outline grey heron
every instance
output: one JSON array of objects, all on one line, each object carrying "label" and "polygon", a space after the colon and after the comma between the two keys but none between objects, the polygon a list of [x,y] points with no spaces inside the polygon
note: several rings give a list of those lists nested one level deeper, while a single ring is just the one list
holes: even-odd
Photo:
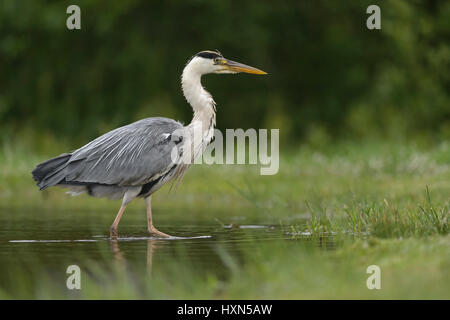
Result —
[{"label": "grey heron", "polygon": [[[210,93],[205,90],[201,83],[202,75],[213,73],[221,74],[238,73],[267,74],[263,71],[225,58],[218,51],[202,51],[193,56],[186,65],[181,76],[182,91],[194,114],[191,123],[185,126],[172,119],[160,117],[147,118],[108,132],[73,152],[65,153],[41,163],[31,173],[41,190],[54,186],[66,187],[73,196],[84,193],[94,197],[106,197],[112,199],[122,199],[122,204],[110,229],[110,238],[117,238],[118,225],[128,203],[138,197],[146,199],[148,231],[153,237],[169,237],[169,235],[159,231],[153,226],[151,203],[152,194],[168,182],[182,177],[189,166],[189,161],[174,162],[172,150],[181,150],[179,156],[183,156],[183,150],[190,148],[195,156],[201,154],[213,137],[216,115],[216,105]],[[190,136],[198,128],[201,133],[201,139],[182,139],[185,135]]]}]

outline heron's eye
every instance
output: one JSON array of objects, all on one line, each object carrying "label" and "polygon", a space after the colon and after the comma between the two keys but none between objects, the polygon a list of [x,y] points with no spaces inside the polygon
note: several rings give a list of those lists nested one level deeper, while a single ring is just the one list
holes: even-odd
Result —
[{"label": "heron's eye", "polygon": [[214,60],[214,64],[220,64],[221,59],[219,58],[215,58]]}]

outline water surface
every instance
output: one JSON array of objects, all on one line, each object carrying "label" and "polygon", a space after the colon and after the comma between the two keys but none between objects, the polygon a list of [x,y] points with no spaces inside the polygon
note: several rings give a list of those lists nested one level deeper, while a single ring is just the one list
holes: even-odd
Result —
[{"label": "water surface", "polygon": [[[103,265],[106,273],[109,266],[121,264],[130,269],[146,269],[149,274],[156,276],[166,268],[178,264],[188,265],[202,274],[212,274],[221,279],[226,279],[230,271],[226,259],[230,256],[236,264],[244,263],[246,252],[257,246],[262,247],[275,241],[281,241],[294,245],[299,241],[312,241],[308,237],[293,237],[291,232],[278,225],[259,223],[245,223],[245,218],[226,224],[212,219],[207,223],[196,220],[185,221],[171,218],[162,219],[157,229],[174,236],[167,239],[160,239],[148,236],[144,222],[137,218],[130,218],[120,223],[118,240],[111,240],[108,234],[109,220],[98,216],[73,212],[69,213],[13,213],[3,210],[0,216],[0,272],[0,285],[7,290],[16,283],[13,269],[30,270],[30,275],[36,283],[39,283],[39,272],[33,277],[33,271],[36,267],[41,271],[58,274],[60,279],[67,277],[65,271],[69,265],[76,264],[83,268],[93,262]],[[334,247],[334,242],[326,240],[325,247],[329,249]],[[312,240],[314,246],[324,244]]]}]

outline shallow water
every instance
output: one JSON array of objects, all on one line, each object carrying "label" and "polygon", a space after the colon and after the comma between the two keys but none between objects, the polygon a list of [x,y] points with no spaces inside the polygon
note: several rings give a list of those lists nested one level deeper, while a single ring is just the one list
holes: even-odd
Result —
[{"label": "shallow water", "polygon": [[[213,274],[220,279],[225,279],[230,271],[225,257],[232,257],[235,263],[242,263],[245,259],[245,252],[256,246],[260,247],[275,241],[294,243],[300,241],[312,242],[313,246],[321,245],[328,249],[334,249],[334,243],[331,238],[324,243],[317,243],[317,238],[313,241],[307,237],[293,237],[291,232],[275,225],[250,223],[246,224],[222,224],[218,222],[206,224],[196,221],[182,221],[178,219],[162,220],[158,230],[175,236],[167,239],[160,239],[148,236],[145,224],[135,219],[120,223],[118,240],[110,240],[108,233],[109,224],[103,219],[75,213],[47,213],[43,216],[32,213],[14,214],[0,210],[0,287],[8,288],[14,285],[16,279],[12,279],[15,275],[11,271],[17,268],[22,270],[33,269],[36,265],[42,271],[59,274],[62,279],[66,279],[66,268],[73,263],[82,268],[92,262],[107,266],[118,262],[132,268],[143,268],[155,275],[170,264],[181,263],[189,265],[202,274]],[[38,272],[34,280],[39,283]]]}]

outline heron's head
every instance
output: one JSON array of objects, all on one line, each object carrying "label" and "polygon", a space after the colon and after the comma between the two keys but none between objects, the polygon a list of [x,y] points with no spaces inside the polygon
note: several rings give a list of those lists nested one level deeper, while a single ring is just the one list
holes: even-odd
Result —
[{"label": "heron's head", "polygon": [[226,74],[231,74],[245,72],[243,73],[260,74],[267,74],[266,72],[250,66],[237,62],[225,58],[217,51],[202,51],[193,56],[192,59],[188,62],[188,66],[202,75],[211,73]]}]

